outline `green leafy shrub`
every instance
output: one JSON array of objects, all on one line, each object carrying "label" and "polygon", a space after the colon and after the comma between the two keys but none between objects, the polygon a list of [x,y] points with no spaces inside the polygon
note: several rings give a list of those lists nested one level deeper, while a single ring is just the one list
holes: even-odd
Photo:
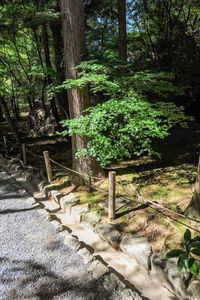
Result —
[{"label": "green leafy shrub", "polygon": [[[152,140],[155,138],[164,138],[169,135],[169,129],[176,124],[180,124],[186,126],[185,122],[187,118],[184,115],[183,108],[175,106],[173,103],[157,102],[154,101],[150,103],[143,94],[130,84],[136,82],[136,71],[134,77],[132,72],[125,72],[123,66],[113,67],[92,63],[84,62],[78,67],[80,78],[68,80],[60,87],[70,88],[74,86],[81,88],[89,84],[91,92],[95,94],[100,91],[110,99],[105,102],[97,105],[86,110],[84,114],[78,118],[62,122],[63,127],[69,128],[63,132],[63,136],[67,133],[72,136],[75,133],[81,136],[85,136],[89,138],[87,148],[77,152],[77,156],[89,154],[97,159],[103,167],[109,164],[114,160],[119,160],[125,157],[129,158],[133,155],[139,156],[146,151],[149,155],[153,154],[160,155],[152,148]],[[164,92],[163,78],[161,88],[159,91],[158,76],[148,75],[142,85],[144,90],[144,84],[148,85],[148,81],[151,82],[151,87],[155,86],[156,91]],[[137,86],[139,86],[139,77],[142,82],[141,73],[137,80]],[[170,90],[172,90],[172,84],[170,83]],[[153,77],[156,78],[153,85]],[[166,87],[169,85],[166,80]]]},{"label": "green leafy shrub", "polygon": [[179,274],[183,268],[190,271],[195,277],[198,277],[199,273],[199,261],[197,257],[199,257],[200,255],[200,235],[195,237],[196,238],[191,238],[191,234],[190,230],[187,229],[184,235],[184,240],[180,245],[182,249],[175,249],[166,254],[166,259],[172,258],[174,257],[178,257],[177,267],[178,269]]}]

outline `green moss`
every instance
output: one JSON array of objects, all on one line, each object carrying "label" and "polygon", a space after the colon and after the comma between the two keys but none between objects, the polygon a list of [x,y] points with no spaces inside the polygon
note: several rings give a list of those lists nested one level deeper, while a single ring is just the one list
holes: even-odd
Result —
[{"label": "green moss", "polygon": [[93,207],[95,208],[92,208],[92,212],[96,212],[101,216],[105,215],[105,211],[101,208],[97,207]]},{"label": "green moss", "polygon": [[63,174],[58,174],[57,173],[56,178],[53,182],[55,184],[62,185],[64,184],[69,185],[70,181],[70,180],[69,176],[63,176]]},{"label": "green moss", "polygon": [[166,196],[168,192],[168,189],[167,188],[162,186],[158,186],[154,192],[153,190],[150,194],[151,197],[155,199],[159,199],[158,198]]},{"label": "green moss", "polygon": [[51,155],[52,159],[65,165],[70,165],[72,161],[71,150],[69,150],[62,152],[58,152],[54,154]]},{"label": "green moss", "polygon": [[124,215],[120,217],[120,220],[125,221],[127,220],[127,215]]},{"label": "green moss", "polygon": [[87,203],[95,204],[99,203],[102,199],[103,195],[102,192],[98,191],[79,191],[81,192],[76,192],[76,197],[80,199],[80,201],[82,204]]},{"label": "green moss", "polygon": [[176,220],[182,222],[180,223],[173,221],[173,223],[177,228],[181,235],[182,236],[183,236],[187,228],[187,227],[181,224],[182,223],[187,224],[185,225],[191,226],[190,222],[189,221],[189,220],[181,218],[182,217],[178,217],[177,219],[176,217]]},{"label": "green moss", "polygon": [[168,194],[168,189],[165,187],[161,185],[157,185],[153,184],[155,185],[149,185],[146,187],[141,189],[141,192],[143,196],[153,198],[151,199],[156,199],[156,200],[165,196]]}]

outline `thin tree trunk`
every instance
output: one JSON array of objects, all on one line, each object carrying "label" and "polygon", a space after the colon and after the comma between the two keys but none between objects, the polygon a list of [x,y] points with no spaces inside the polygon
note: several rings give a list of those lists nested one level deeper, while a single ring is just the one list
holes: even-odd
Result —
[{"label": "thin tree trunk", "polygon": [[[66,69],[66,78],[77,78],[77,70],[73,68],[76,66],[84,59],[86,46],[85,41],[85,29],[83,5],[83,0],[61,0],[62,26],[63,24],[64,42],[65,57]],[[76,159],[75,155],[78,149],[82,149],[87,147],[87,139],[88,138],[73,134],[72,139],[72,145],[73,165],[73,169],[83,174],[92,176],[103,177],[103,171],[97,161],[87,155]],[[89,94],[87,86],[85,88],[81,89],[74,87],[68,90],[68,98],[69,104],[70,118],[78,117],[82,114],[83,110],[90,106],[90,101]],[[90,182],[90,179],[82,177],[75,176],[73,179],[74,183],[79,185],[84,183],[86,181]]]},{"label": "thin tree trunk", "polygon": [[[45,56],[45,60],[47,72],[47,83],[50,84],[53,82],[53,81],[50,74],[51,69],[51,65],[49,49],[49,39],[48,35],[46,22],[45,21],[42,25],[43,38],[44,52]],[[51,109],[52,107],[52,112],[55,118],[57,124],[59,125],[59,118],[57,109],[56,104],[55,97],[52,97],[50,101]]]},{"label": "thin tree trunk", "polygon": [[19,118],[19,106],[16,100],[14,90],[14,86],[13,79],[11,76],[11,83],[12,91],[12,95],[10,99],[11,101],[12,110],[14,115],[17,121]]},{"label": "thin tree trunk", "polygon": [[0,106],[3,113],[10,129],[14,136],[18,144],[20,143],[20,140],[19,135],[16,128],[14,123],[11,117],[10,118],[10,114],[6,103],[3,97],[1,95],[0,98]]},{"label": "thin tree trunk", "polygon": [[14,115],[16,120],[20,119],[19,118],[19,112],[15,97],[13,96],[11,96],[10,99],[12,109],[13,115]]},{"label": "thin tree trunk", "polygon": [[127,61],[127,46],[126,29],[126,0],[118,0],[118,22],[119,40],[119,58],[125,61]]},{"label": "thin tree trunk", "polygon": [[189,216],[198,217],[199,219],[200,215],[200,157],[199,155],[199,160],[197,170],[197,175],[195,185],[195,189],[191,200],[187,208],[186,209],[184,214]]},{"label": "thin tree trunk", "polygon": [[0,121],[1,123],[4,119],[3,117],[3,113],[0,106]]},{"label": "thin tree trunk", "polygon": [[[63,47],[64,47],[63,40],[61,33],[61,24],[60,20],[55,20],[57,21],[51,21],[50,24],[50,28],[52,33],[54,49],[55,57],[55,64],[57,75],[58,80],[58,84],[62,84],[64,82],[65,78],[65,70],[63,66],[63,60],[64,56]],[[61,118],[65,119],[70,117],[69,116],[69,112],[68,97],[67,91],[64,89],[57,93],[57,95]],[[61,11],[58,5],[57,6],[57,11]]]}]

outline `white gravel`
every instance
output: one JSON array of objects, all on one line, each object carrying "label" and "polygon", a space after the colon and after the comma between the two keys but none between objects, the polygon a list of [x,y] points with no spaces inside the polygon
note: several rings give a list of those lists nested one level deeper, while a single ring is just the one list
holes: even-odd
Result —
[{"label": "white gravel", "polygon": [[26,201],[31,195],[20,194],[21,186],[3,170],[0,163],[0,234],[1,238],[0,247],[0,299],[7,300],[14,300],[29,299],[33,300],[46,299],[52,299],[59,300],[63,299],[78,300],[86,299],[87,300],[104,300],[108,299],[113,300],[121,300],[120,294],[116,291],[107,292],[103,289],[102,278],[95,280],[87,270],[88,265],[84,264],[82,259],[75,250],[69,249],[63,242],[64,237],[60,236],[55,227],[47,220],[46,216],[38,213],[38,207],[33,207],[30,203]]}]

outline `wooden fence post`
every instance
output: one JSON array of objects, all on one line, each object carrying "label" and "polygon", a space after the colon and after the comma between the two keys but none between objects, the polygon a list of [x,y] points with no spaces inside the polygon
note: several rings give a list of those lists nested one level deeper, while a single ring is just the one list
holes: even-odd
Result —
[{"label": "wooden fence post", "polygon": [[48,151],[44,151],[43,153],[45,161],[46,169],[49,183],[53,181],[53,179],[51,165],[49,158],[49,154]]},{"label": "wooden fence post", "polygon": [[27,165],[27,161],[26,150],[26,145],[24,144],[22,144],[23,157],[24,165]]},{"label": "wooden fence post", "polygon": [[5,136],[3,136],[3,140],[5,145],[6,150],[6,154],[8,154],[8,150],[7,137]]},{"label": "wooden fence post", "polygon": [[115,183],[116,179],[116,172],[112,171],[110,172],[109,173],[109,221],[113,221],[114,220],[116,215],[115,208],[115,197],[116,181]]}]

